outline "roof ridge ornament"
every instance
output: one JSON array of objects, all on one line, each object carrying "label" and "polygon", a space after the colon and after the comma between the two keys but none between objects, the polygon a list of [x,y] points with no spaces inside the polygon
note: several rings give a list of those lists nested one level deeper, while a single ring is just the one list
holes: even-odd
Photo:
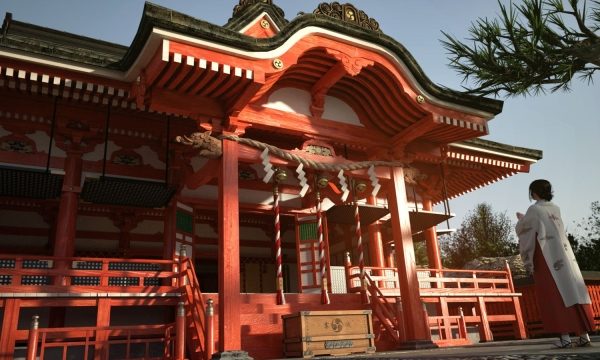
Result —
[{"label": "roof ridge ornament", "polygon": [[334,2],[328,3],[324,2],[319,4],[317,8],[312,12],[315,14],[327,16],[339,20],[355,24],[363,28],[381,33],[381,30],[378,22],[372,18],[371,18],[363,11],[358,9],[353,5],[349,3],[341,4],[338,2]]},{"label": "roof ridge ornament", "polygon": [[267,5],[272,6],[277,13],[283,17],[284,15],[283,10],[273,3],[273,0],[239,0],[239,4],[234,7],[232,16],[235,17],[240,16],[242,12],[243,12],[248,8],[253,5],[261,3]]}]

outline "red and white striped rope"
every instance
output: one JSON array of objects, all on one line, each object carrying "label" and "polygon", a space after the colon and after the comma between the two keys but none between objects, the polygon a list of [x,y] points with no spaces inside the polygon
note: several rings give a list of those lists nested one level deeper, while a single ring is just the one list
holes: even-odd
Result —
[{"label": "red and white striped rope", "polygon": [[316,211],[317,219],[317,228],[319,247],[319,256],[321,277],[321,281],[322,303],[329,304],[329,300],[327,288],[326,262],[325,255],[325,246],[323,233],[322,214],[322,205],[320,196],[317,192],[317,213]]},{"label": "red and white striped rope", "polygon": [[360,220],[359,207],[357,203],[355,203],[355,217],[356,229],[355,233],[357,240],[357,247],[359,258],[359,265],[360,275],[361,287],[364,287],[364,277],[365,273],[364,264],[364,254],[362,242],[362,234]]},{"label": "red and white striped rope", "polygon": [[285,300],[283,296],[283,286],[282,263],[281,245],[280,228],[280,208],[279,204],[280,200],[279,192],[276,184],[275,186],[274,191],[274,204],[273,209],[275,217],[274,225],[275,231],[275,238],[276,260],[276,280],[277,300],[278,304],[284,304]]}]

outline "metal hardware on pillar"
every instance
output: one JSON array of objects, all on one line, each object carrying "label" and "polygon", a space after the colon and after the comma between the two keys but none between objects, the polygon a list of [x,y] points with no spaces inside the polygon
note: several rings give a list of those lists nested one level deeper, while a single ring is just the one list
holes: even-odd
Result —
[{"label": "metal hardware on pillar", "polygon": [[180,267],[179,265],[180,271],[180,286],[185,286],[189,284],[189,280],[187,276],[187,265],[188,267],[187,258],[187,252],[186,245],[184,244],[180,244],[179,259]]},{"label": "metal hardware on pillar", "polygon": [[275,173],[273,193],[274,203],[273,208],[275,219],[274,218],[275,241],[276,263],[276,301],[278,305],[285,304],[284,287],[282,269],[282,253],[281,240],[280,217],[280,202],[279,183],[283,181],[287,178],[287,173],[282,169],[277,169]]},{"label": "metal hardware on pillar", "polygon": [[214,351],[214,307],[212,299],[208,299],[206,309],[205,315],[206,326],[205,343],[206,351],[205,349],[206,360],[210,360]]},{"label": "metal hardware on pillar", "polygon": [[29,331],[28,342],[26,360],[35,360],[37,357],[37,350],[39,334],[39,315],[33,315]]},{"label": "metal hardware on pillar", "polygon": [[185,356],[185,309],[184,302],[178,302],[176,314],[176,339],[175,360],[184,360]]},{"label": "metal hardware on pillar", "polygon": [[346,285],[347,293],[352,287],[351,275],[350,269],[352,265],[351,260],[350,252],[346,250],[345,255],[345,267],[346,281]]}]

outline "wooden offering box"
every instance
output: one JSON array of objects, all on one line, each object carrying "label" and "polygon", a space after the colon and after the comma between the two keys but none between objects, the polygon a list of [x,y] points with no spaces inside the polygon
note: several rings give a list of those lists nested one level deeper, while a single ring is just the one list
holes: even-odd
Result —
[{"label": "wooden offering box", "polygon": [[284,353],[286,357],[302,357],[307,358],[319,355],[347,355],[353,353],[375,353],[371,310],[347,310],[345,311],[302,311],[296,314],[282,316],[284,331]]}]

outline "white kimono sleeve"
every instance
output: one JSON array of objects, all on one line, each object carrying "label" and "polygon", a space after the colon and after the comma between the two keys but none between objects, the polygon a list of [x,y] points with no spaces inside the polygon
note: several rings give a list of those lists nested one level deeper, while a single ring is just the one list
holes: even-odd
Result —
[{"label": "white kimono sleeve", "polygon": [[519,239],[519,245],[520,255],[523,262],[528,273],[533,273],[534,269],[533,258],[535,250],[537,229],[539,224],[539,220],[537,212],[532,205],[528,209],[526,214],[516,223],[516,232]]}]

